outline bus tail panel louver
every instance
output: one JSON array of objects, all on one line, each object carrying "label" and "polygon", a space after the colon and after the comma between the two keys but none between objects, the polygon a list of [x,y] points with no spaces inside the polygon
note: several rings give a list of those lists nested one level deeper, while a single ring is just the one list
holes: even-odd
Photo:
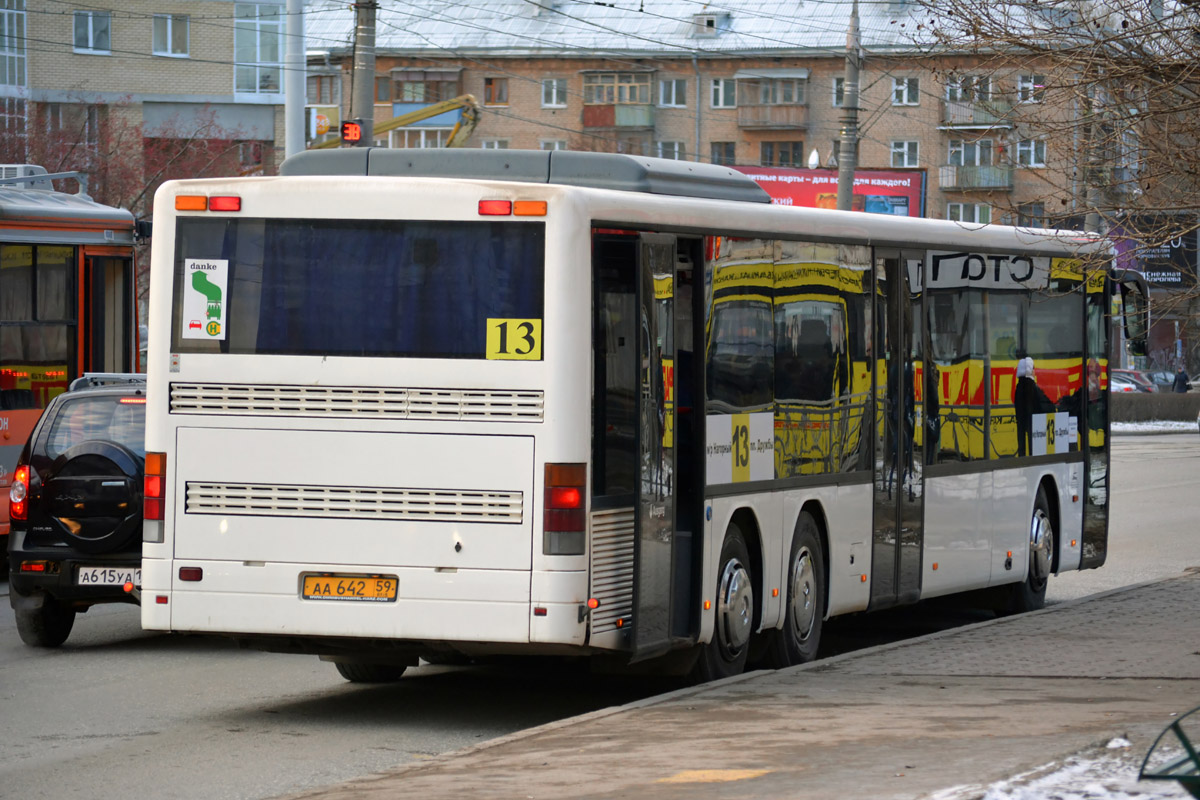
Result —
[{"label": "bus tail panel louver", "polygon": [[543,420],[544,393],[540,391],[510,391],[415,388],[237,385],[189,383],[171,383],[170,388],[170,410],[172,414],[236,416],[349,417],[389,419],[437,419],[441,420],[539,422]]},{"label": "bus tail panel louver", "polygon": [[635,515],[633,508],[592,512],[591,518],[592,540],[591,563],[592,586],[590,595],[601,603],[592,614],[592,633],[599,633],[617,630],[619,620],[626,626],[630,623],[633,607]]},{"label": "bus tail panel louver", "polygon": [[186,513],[234,516],[256,516],[469,523],[521,524],[523,517],[523,499],[521,491],[466,491],[365,487],[296,486],[187,482],[186,487]]}]

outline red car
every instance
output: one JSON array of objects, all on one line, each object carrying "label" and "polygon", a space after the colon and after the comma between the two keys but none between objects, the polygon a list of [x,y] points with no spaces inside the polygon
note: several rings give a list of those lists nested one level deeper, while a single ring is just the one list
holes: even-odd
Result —
[{"label": "red car", "polygon": [[1132,382],[1138,386],[1140,391],[1147,392],[1158,392],[1158,387],[1155,383],[1146,373],[1134,370],[1118,369],[1113,369],[1112,373],[1114,377],[1122,377]]}]

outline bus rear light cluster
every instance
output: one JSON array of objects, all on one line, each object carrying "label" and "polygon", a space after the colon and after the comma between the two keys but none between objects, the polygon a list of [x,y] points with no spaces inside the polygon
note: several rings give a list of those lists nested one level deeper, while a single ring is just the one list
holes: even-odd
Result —
[{"label": "bus rear light cluster", "polygon": [[166,454],[157,452],[147,452],[145,462],[144,491],[144,502],[143,517],[145,521],[162,521],[164,517],[164,508],[163,487],[165,471]]},{"label": "bus rear light cluster", "polygon": [[547,202],[522,200],[515,201],[503,200],[480,200],[478,207],[478,213],[482,216],[547,216]]},{"label": "bus rear light cluster", "polygon": [[203,211],[208,210],[213,211],[236,212],[241,210],[241,196],[214,196],[210,197],[202,195],[177,195],[175,199],[175,211]]},{"label": "bus rear light cluster", "polygon": [[9,514],[10,519],[23,521],[27,519],[30,470],[28,466],[22,465],[15,470],[9,494],[10,503]]},{"label": "bus rear light cluster", "polygon": [[543,553],[547,555],[583,555],[585,550],[586,516],[586,464],[546,464],[545,469],[543,521]]}]

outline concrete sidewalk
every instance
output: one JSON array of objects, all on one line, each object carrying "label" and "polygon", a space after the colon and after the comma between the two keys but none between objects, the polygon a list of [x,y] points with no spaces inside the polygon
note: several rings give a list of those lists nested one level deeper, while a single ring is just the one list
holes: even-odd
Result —
[{"label": "concrete sidewalk", "polygon": [[[1129,756],[1139,759],[1172,717],[1200,704],[1200,573],[1190,572],[1179,577],[1102,594],[1022,616],[1000,619],[853,653],[778,672],[758,672],[539,727],[423,763],[294,796],[330,800],[406,796],[422,798],[917,798],[962,799],[982,797],[987,784],[1057,762],[1069,754],[1091,751],[1118,735],[1130,740]],[[1149,797],[1176,796],[1176,785],[1142,784]]]}]

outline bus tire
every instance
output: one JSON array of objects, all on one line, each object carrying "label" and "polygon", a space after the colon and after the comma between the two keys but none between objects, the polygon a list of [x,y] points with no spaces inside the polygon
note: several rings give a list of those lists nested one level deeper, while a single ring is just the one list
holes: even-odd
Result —
[{"label": "bus tire", "polygon": [[1027,578],[1022,583],[1012,584],[1008,611],[1015,614],[1044,608],[1048,582],[1053,565],[1055,534],[1053,529],[1045,487],[1039,486],[1030,523],[1029,542],[1029,564]]},{"label": "bus tire", "polygon": [[764,658],[764,666],[779,668],[810,662],[816,658],[820,642],[825,610],[824,562],[817,524],[810,514],[802,511],[797,521],[788,563],[787,591],[783,629],[773,631]]},{"label": "bus tire", "polygon": [[753,632],[756,607],[748,548],[743,534],[736,523],[731,523],[722,546],[717,574],[716,615],[711,641],[703,646],[693,670],[693,678],[698,682],[706,682],[740,674],[745,668]]},{"label": "bus tire", "polygon": [[336,661],[335,665],[340,675],[348,681],[356,683],[389,683],[398,680],[404,673],[407,667],[403,665],[382,664],[367,662],[343,661]]},{"label": "bus tire", "polygon": [[72,630],[76,615],[76,611],[59,603],[51,597],[46,597],[40,608],[19,608],[15,610],[16,623],[19,636],[25,644],[33,647],[54,648],[63,644]]}]

